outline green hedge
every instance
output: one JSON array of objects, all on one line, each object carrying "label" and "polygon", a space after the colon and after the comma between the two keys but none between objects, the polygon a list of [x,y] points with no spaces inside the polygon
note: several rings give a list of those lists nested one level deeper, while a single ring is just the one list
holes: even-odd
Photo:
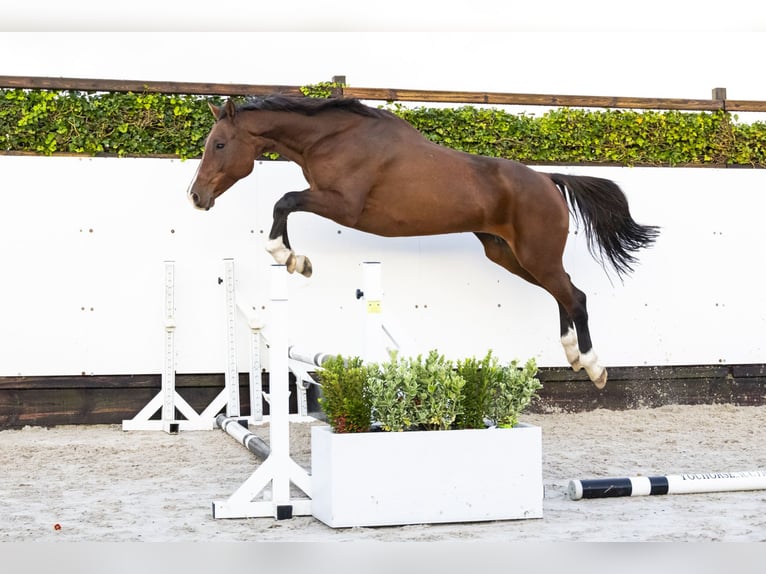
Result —
[{"label": "green hedge", "polygon": [[[738,124],[737,117],[725,112],[700,112],[607,110],[595,111],[568,108],[554,109],[538,116],[509,113],[501,110],[468,106],[456,108],[406,108],[397,104],[388,104],[388,109],[401,116],[434,141],[472,153],[509,158],[528,163],[602,163],[624,165],[736,165],[766,167],[766,123]],[[0,151],[43,154],[70,153],[91,155],[199,157],[213,120],[206,103],[212,100],[220,104],[221,99],[184,95],[101,93],[10,89],[0,91]]]},{"label": "green hedge", "polygon": [[180,95],[62,92],[34,90],[1,90],[0,95],[0,150],[19,152],[31,152],[46,155],[56,153],[136,155],[171,155],[183,158],[195,157],[201,154],[205,138],[213,123],[213,118],[206,104],[207,99]]},{"label": "green hedge", "polygon": [[399,107],[398,113],[431,139],[452,147],[473,153],[509,158],[528,163],[602,163],[626,165],[710,165],[734,164],[749,166],[766,167],[766,123],[738,124],[735,117],[726,112],[696,113],[673,111],[587,110],[566,108],[556,109],[537,116],[510,114],[499,110],[468,107],[453,109],[435,109],[421,108],[409,110]]}]

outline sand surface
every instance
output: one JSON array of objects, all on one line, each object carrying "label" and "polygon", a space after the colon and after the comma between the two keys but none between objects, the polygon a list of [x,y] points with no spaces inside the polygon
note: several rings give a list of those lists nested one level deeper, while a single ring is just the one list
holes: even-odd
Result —
[{"label": "sand surface", "polygon": [[[174,436],[161,432],[123,432],[119,426],[69,426],[0,431],[0,542],[203,541],[320,542],[333,541],[494,541],[766,541],[766,490],[571,501],[566,491],[570,479],[711,472],[766,470],[766,407],[735,407],[728,405],[699,406],[667,406],[655,409],[523,415],[522,421],[541,426],[543,438],[544,519],[479,523],[333,529],[308,515],[280,521],[270,518],[214,520],[211,513],[211,501],[228,498],[255,469],[260,461],[221,431],[183,432]],[[319,423],[291,423],[291,450],[293,458],[304,467],[310,467],[310,425]],[[267,426],[256,431],[267,438]]]}]

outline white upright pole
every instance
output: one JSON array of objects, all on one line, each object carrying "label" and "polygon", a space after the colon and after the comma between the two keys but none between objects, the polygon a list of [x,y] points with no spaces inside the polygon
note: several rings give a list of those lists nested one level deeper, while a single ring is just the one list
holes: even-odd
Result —
[{"label": "white upright pole", "polygon": [[174,261],[165,261],[165,319],[164,323],[165,331],[164,362],[161,382],[162,392],[162,404],[161,419],[163,423],[163,430],[173,434],[178,432],[178,425],[174,422],[176,418],[175,413],[175,345],[174,335],[176,326],[175,317],[174,283],[175,271]]},{"label": "white upright pole", "polygon": [[270,377],[269,381],[270,433],[270,446],[275,465],[272,489],[273,501],[276,509],[283,505],[289,505],[290,498],[289,435],[289,371],[288,358],[289,336],[289,312],[287,275],[284,265],[272,265],[270,281],[271,288],[269,321],[270,339]]},{"label": "white upright pole", "polygon": [[260,341],[261,337],[260,333],[260,329],[256,330],[251,327],[250,344],[250,372],[249,376],[250,418],[253,422],[263,421],[262,392],[262,375],[261,360]]},{"label": "white upright pole", "polygon": [[224,261],[224,279],[226,314],[227,365],[225,376],[225,384],[227,397],[226,404],[226,417],[240,417],[239,377],[236,342],[236,321],[237,317],[235,277],[234,272],[234,260],[227,257]]}]

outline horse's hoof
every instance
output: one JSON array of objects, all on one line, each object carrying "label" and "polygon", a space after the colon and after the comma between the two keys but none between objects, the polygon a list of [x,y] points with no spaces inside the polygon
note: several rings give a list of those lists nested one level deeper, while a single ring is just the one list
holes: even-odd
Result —
[{"label": "horse's hoof", "polygon": [[604,368],[601,374],[597,379],[593,380],[593,384],[595,385],[597,389],[601,390],[606,386],[607,380],[607,369]]},{"label": "horse's hoof", "polygon": [[579,372],[583,367],[581,363],[580,364],[579,355],[578,358],[574,360],[571,364],[571,368],[572,368],[574,372]]},{"label": "horse's hoof", "polygon": [[297,261],[296,257],[294,253],[290,253],[285,263],[286,269],[290,274],[294,273],[297,265]]},{"label": "horse's hoof", "polygon": [[308,257],[304,257],[303,270],[302,268],[301,273],[304,277],[308,278],[312,276],[313,271],[313,267]]}]

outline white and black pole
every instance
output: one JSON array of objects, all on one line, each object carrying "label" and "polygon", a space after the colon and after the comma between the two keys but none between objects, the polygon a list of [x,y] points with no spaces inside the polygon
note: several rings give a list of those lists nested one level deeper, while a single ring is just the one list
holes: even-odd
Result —
[{"label": "white and black pole", "polygon": [[573,500],[633,496],[743,491],[766,489],[766,471],[759,470],[755,471],[699,473],[657,476],[644,476],[617,478],[574,480],[570,481],[568,489],[569,497]]},{"label": "white and black pole", "polygon": [[260,459],[264,460],[270,455],[270,447],[265,441],[253,433],[249,431],[247,418],[229,417],[222,413],[217,415],[216,419],[216,425],[222,430],[239,442]]}]

